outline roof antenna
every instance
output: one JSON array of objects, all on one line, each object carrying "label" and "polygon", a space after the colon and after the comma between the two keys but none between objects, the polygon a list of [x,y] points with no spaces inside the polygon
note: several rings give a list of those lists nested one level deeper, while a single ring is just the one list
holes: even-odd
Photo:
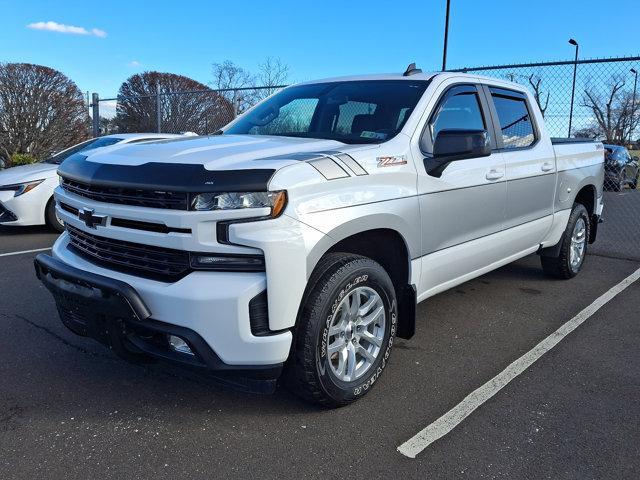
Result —
[{"label": "roof antenna", "polygon": [[416,68],[416,65],[414,61],[413,63],[409,64],[409,65],[406,70],[403,74],[403,76],[410,76],[416,74],[422,73],[422,69]]}]

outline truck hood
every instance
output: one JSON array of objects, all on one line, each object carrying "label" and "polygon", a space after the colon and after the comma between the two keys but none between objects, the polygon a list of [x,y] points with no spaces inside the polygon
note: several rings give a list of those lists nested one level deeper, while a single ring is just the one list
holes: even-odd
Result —
[{"label": "truck hood", "polygon": [[356,150],[377,148],[377,145],[347,145],[338,141],[266,136],[238,135],[219,135],[221,136],[195,137],[141,144],[109,147],[94,152],[74,154],[59,166],[58,173],[67,181],[106,187],[181,192],[265,191],[274,173],[280,168],[317,157],[323,152],[352,152]]},{"label": "truck hood", "polygon": [[36,180],[40,180],[55,177],[58,165],[54,164],[38,163],[33,164],[11,167],[0,171],[0,186],[18,184]]},{"label": "truck hood", "polygon": [[338,141],[272,136],[237,135],[219,135],[215,136],[185,138],[142,144],[126,145],[115,150],[105,149],[89,154],[87,161],[104,164],[136,166],[152,162],[159,163],[202,165],[206,170],[229,170],[263,168],[278,168],[299,160],[296,154],[342,149],[349,146]]}]

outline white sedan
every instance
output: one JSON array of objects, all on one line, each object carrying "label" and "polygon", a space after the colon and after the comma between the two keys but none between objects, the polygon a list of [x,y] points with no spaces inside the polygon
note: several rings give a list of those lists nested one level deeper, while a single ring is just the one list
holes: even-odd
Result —
[{"label": "white sedan", "polygon": [[134,133],[130,134],[114,134],[91,139],[64,150],[43,161],[38,163],[8,168],[0,171],[0,225],[14,226],[47,225],[58,231],[62,231],[65,227],[56,215],[53,197],[53,192],[58,183],[57,168],[66,158],[75,153],[120,144],[128,144],[182,137],[184,135],[149,133]]}]

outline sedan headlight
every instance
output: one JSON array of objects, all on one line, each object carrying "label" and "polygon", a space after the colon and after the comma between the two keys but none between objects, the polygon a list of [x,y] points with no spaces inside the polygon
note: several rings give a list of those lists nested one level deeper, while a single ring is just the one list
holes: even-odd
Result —
[{"label": "sedan headlight", "polygon": [[238,192],[216,193],[203,193],[192,196],[191,209],[197,211],[229,210],[251,208],[271,208],[270,216],[274,218],[280,215],[284,209],[287,200],[286,191],[274,191],[270,192]]},{"label": "sedan headlight", "polygon": [[14,191],[14,197],[17,197],[32,190],[44,181],[44,179],[39,180],[18,184],[14,184],[10,185],[0,186],[0,191]]}]

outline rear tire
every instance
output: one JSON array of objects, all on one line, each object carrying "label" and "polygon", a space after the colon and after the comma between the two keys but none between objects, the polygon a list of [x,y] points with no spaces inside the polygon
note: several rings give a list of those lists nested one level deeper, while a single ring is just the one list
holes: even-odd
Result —
[{"label": "rear tire", "polygon": [[560,241],[561,245],[560,249],[560,253],[558,257],[553,257],[541,256],[541,262],[544,272],[551,277],[562,279],[569,279],[575,277],[580,271],[584,263],[590,232],[589,215],[584,205],[576,203],[573,207],[567,226]]},{"label": "rear tire", "polygon": [[617,179],[613,182],[612,186],[612,190],[615,192],[619,192],[623,190],[625,185],[624,180],[623,173],[620,173],[620,174]]},{"label": "rear tire", "polygon": [[64,224],[57,216],[55,209],[55,202],[52,197],[48,202],[45,209],[45,216],[46,224],[51,228],[57,232],[61,234],[64,230]]},{"label": "rear tire", "polygon": [[311,278],[299,316],[290,358],[285,371],[284,380],[288,388],[294,393],[309,401],[328,407],[344,406],[360,398],[370,391],[387,364],[397,327],[397,305],[394,286],[386,271],[376,262],[366,257],[344,253],[328,254],[319,264]]},{"label": "rear tire", "polygon": [[639,170],[636,174],[634,181],[630,184],[630,186],[632,190],[636,190],[638,186],[638,184],[640,177],[640,172]]}]

